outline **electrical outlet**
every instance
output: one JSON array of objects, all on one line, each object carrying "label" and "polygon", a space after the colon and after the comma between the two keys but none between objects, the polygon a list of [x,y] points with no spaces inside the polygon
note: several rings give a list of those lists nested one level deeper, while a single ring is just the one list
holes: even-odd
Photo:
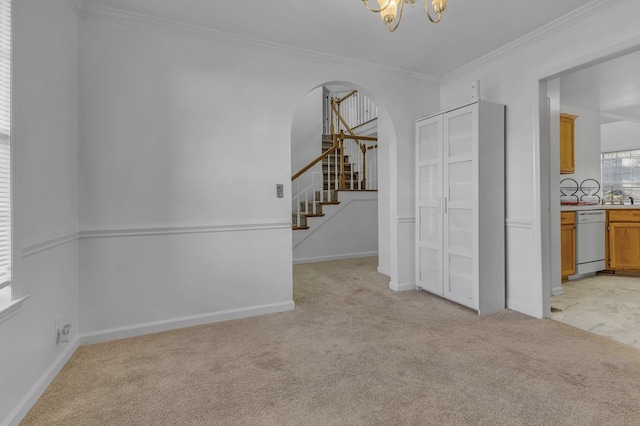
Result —
[{"label": "electrical outlet", "polygon": [[278,184],[276,185],[277,193],[277,198],[283,198],[284,196],[284,191],[283,184]]},{"label": "electrical outlet", "polygon": [[54,319],[55,331],[55,335],[57,341],[58,337],[60,329],[61,318],[61,314],[58,314]]}]

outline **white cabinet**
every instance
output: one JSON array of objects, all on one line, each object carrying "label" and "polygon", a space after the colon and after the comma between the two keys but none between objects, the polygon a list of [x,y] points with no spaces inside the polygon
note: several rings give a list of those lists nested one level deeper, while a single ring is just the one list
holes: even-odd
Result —
[{"label": "white cabinet", "polygon": [[505,106],[478,100],[478,102],[418,120],[416,126],[416,280],[418,287],[478,311],[480,315],[497,311],[505,308],[505,191],[504,144]]}]

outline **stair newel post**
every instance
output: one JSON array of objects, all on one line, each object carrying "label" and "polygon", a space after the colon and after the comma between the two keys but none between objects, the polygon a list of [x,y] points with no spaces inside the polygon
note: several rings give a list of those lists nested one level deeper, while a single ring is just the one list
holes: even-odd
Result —
[{"label": "stair newel post", "polygon": [[344,173],[344,158],[345,154],[344,147],[344,135],[342,131],[341,131],[339,139],[339,176],[339,189],[345,189],[346,185]]},{"label": "stair newel post", "polygon": [[316,214],[317,212],[316,200],[315,193],[315,186],[316,188],[315,181],[315,174],[312,169],[311,174],[311,182],[310,189],[312,201],[311,200],[313,214]]},{"label": "stair newel post", "polygon": [[303,177],[304,183],[304,213],[305,215],[310,212],[307,211],[309,205],[308,194],[307,196],[309,185],[308,181],[307,183],[308,176],[306,173]]},{"label": "stair newel post", "polygon": [[349,186],[352,191],[354,188],[353,176],[354,174],[353,165],[354,165],[353,161],[354,157],[354,141],[350,139],[348,143],[349,147],[348,158],[349,158],[351,166],[349,174],[349,182],[350,182]]},{"label": "stair newel post", "polygon": [[333,97],[331,97],[330,106],[331,104],[330,113],[330,130],[331,134],[335,134],[334,118],[335,98]]},{"label": "stair newel post", "polygon": [[295,185],[295,195],[293,203],[293,207],[295,208],[294,212],[296,212],[296,226],[300,226],[301,222],[301,218],[300,211],[299,207],[296,207],[296,203],[299,203],[299,195],[298,197],[299,191],[299,182],[294,181]]},{"label": "stair newel post", "polygon": [[362,153],[362,180],[360,186],[360,190],[365,190],[366,188],[367,165],[367,148],[365,144],[363,144],[360,146]]}]

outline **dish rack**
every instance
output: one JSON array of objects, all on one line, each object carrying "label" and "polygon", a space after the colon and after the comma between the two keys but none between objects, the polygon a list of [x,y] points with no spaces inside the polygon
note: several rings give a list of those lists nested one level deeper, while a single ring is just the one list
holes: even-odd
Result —
[{"label": "dish rack", "polygon": [[600,196],[598,195],[600,191],[600,185],[598,181],[594,179],[585,179],[579,184],[573,178],[565,178],[560,183],[560,200],[562,205],[595,205],[600,204],[601,200]]}]

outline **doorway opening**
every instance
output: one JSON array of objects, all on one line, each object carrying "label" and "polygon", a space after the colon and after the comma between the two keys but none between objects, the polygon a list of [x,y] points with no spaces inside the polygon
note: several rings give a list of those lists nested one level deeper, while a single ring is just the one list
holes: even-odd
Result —
[{"label": "doorway opening", "polygon": [[383,137],[378,141],[378,136],[390,122],[388,115],[369,91],[355,84],[347,82],[327,82],[309,91],[299,102],[292,120],[291,142],[293,249],[293,264],[366,257],[377,257],[379,266],[384,264],[389,255],[386,251],[380,252],[378,247],[388,247],[389,231],[385,218],[389,216],[389,206],[388,179],[389,174],[388,143]]},{"label": "doorway opening", "polygon": [[[549,318],[640,348],[640,318],[636,315],[640,308],[640,257],[632,255],[640,246],[640,203],[636,206],[630,189],[640,184],[640,162],[621,152],[640,151],[640,81],[636,78],[640,70],[640,51],[636,46],[568,69],[540,81],[540,106],[541,204],[544,292],[543,304]],[[563,115],[572,116],[573,148],[570,152],[574,167],[561,175],[561,164],[566,164],[566,142],[560,122]],[[588,239],[583,217],[591,212],[606,211],[606,219],[598,224],[598,239]],[[604,245],[596,250],[602,252],[603,262],[594,268],[583,267],[583,254],[594,251],[593,244]],[[638,224],[632,224],[630,218],[635,210],[639,215]],[[638,232],[638,238],[633,238],[630,232]]]}]

